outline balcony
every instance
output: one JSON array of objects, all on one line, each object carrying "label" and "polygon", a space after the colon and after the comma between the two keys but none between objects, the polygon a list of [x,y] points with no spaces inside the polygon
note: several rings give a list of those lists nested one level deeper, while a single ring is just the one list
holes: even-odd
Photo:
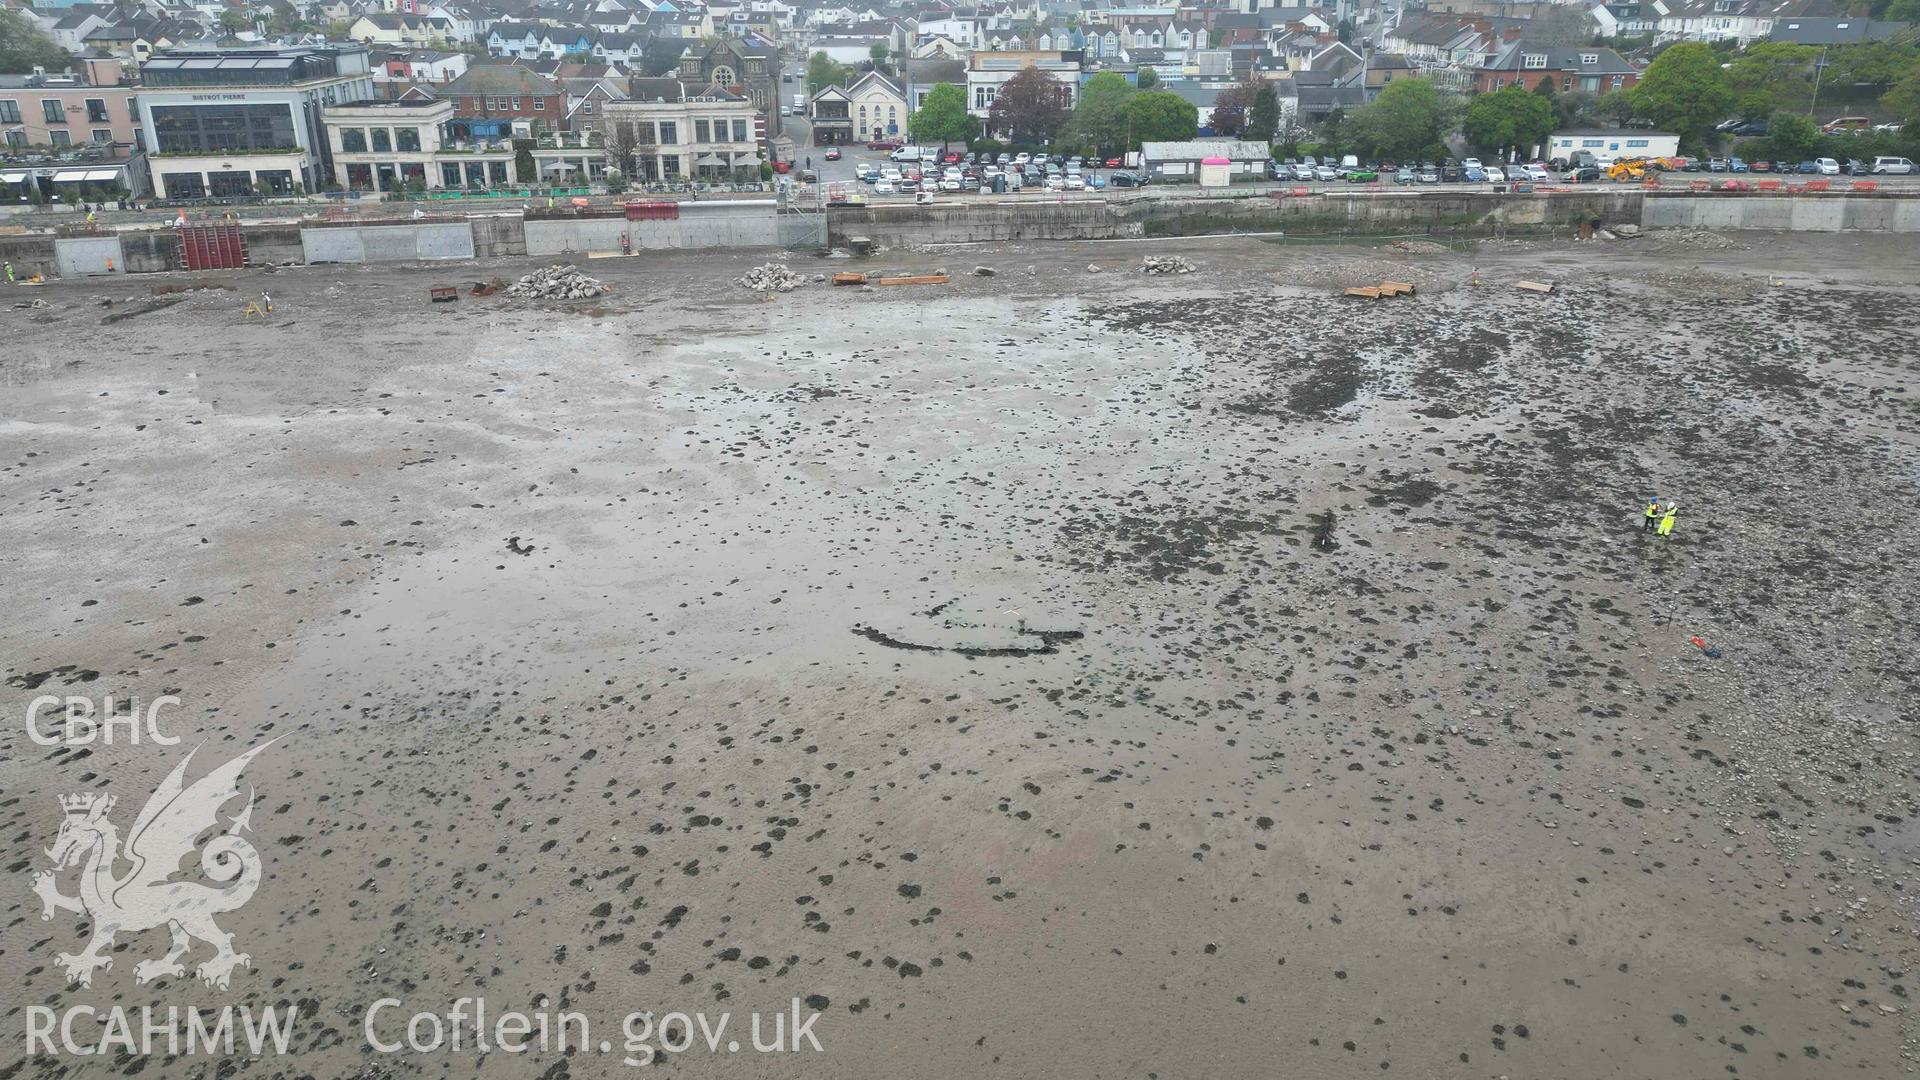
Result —
[{"label": "balcony", "polygon": [[549,132],[541,134],[536,141],[536,149],[545,150],[566,150],[597,149],[602,146],[602,133],[597,127],[581,131]]}]

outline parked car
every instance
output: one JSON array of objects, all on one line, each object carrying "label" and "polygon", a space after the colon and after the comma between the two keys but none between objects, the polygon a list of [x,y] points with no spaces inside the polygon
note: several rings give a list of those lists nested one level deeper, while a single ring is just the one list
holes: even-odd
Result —
[{"label": "parked car", "polygon": [[1875,159],[1871,171],[1876,174],[1904,175],[1914,173],[1916,169],[1914,162],[1905,157],[1885,156],[1880,156]]},{"label": "parked car", "polygon": [[874,194],[895,194],[898,190],[898,184],[894,179],[881,178],[874,183]]},{"label": "parked car", "polygon": [[1745,173],[1750,171],[1750,165],[1743,159],[1737,156],[1728,159],[1728,171],[1732,173]]},{"label": "parked car", "polygon": [[1496,182],[1494,183],[1506,182],[1508,178],[1504,170],[1498,166],[1489,166],[1484,169],[1484,179],[1489,182]]},{"label": "parked car", "polygon": [[1064,182],[1065,189],[1069,191],[1085,190],[1087,186],[1083,175],[1077,172],[1066,174]]},{"label": "parked car", "polygon": [[1590,166],[1582,166],[1567,171],[1562,177],[1563,182],[1578,184],[1587,183],[1597,183],[1603,175],[1598,167]]},{"label": "parked car", "polygon": [[1418,182],[1418,176],[1414,169],[1406,167],[1401,167],[1394,173],[1393,182],[1397,185],[1411,185]]},{"label": "parked car", "polygon": [[892,151],[900,149],[902,145],[898,140],[880,139],[867,142],[866,149],[876,151]]},{"label": "parked car", "polygon": [[1873,122],[1869,117],[1861,116],[1846,116],[1834,118],[1821,126],[1820,131],[1825,134],[1854,133],[1868,130],[1873,127]]},{"label": "parked car", "polygon": [[1311,182],[1317,179],[1317,170],[1315,166],[1300,162],[1292,167],[1292,179],[1303,182]]},{"label": "parked car", "polygon": [[1460,165],[1463,170],[1476,169],[1485,170],[1479,158],[1469,157],[1461,161]]},{"label": "parked car", "polygon": [[1712,157],[1707,162],[1707,171],[1716,173],[1729,171],[1729,159],[1724,157]]},{"label": "parked car", "polygon": [[1333,182],[1339,179],[1339,171],[1331,165],[1320,165],[1315,170],[1315,178],[1317,182],[1328,183]]},{"label": "parked car", "polygon": [[905,194],[916,193],[921,189],[921,185],[919,181],[912,179],[906,179],[899,182],[896,186],[899,192]]},{"label": "parked car", "polygon": [[1460,182],[1463,177],[1463,171],[1458,165],[1444,165],[1439,171],[1441,182],[1448,183]]},{"label": "parked car", "polygon": [[1423,184],[1438,184],[1440,180],[1440,173],[1437,167],[1423,166],[1418,175],[1418,183]]},{"label": "parked car", "polygon": [[1116,157],[1106,159],[1104,164],[1107,169],[1116,169],[1121,168],[1124,163],[1122,158]]},{"label": "parked car", "polygon": [[1379,176],[1376,171],[1361,167],[1355,167],[1347,170],[1345,178],[1349,183],[1373,183],[1378,181]]},{"label": "parked car", "polygon": [[1548,170],[1539,163],[1532,163],[1525,166],[1523,171],[1526,179],[1534,183],[1546,183],[1551,181],[1552,177]]},{"label": "parked car", "polygon": [[841,160],[842,156],[841,151],[837,148],[828,148],[824,153],[823,158],[827,161],[836,161]]},{"label": "parked car", "polygon": [[1110,176],[1109,181],[1110,186],[1114,188],[1133,188],[1146,186],[1148,182],[1147,178],[1144,174],[1130,171],[1117,171]]},{"label": "parked car", "polygon": [[1485,170],[1478,166],[1467,165],[1462,167],[1462,178],[1465,182],[1474,183],[1485,182],[1488,178]]},{"label": "parked car", "polygon": [[1013,164],[1024,166],[1032,161],[1032,156],[1027,152],[1022,151],[1015,154],[1012,160]]},{"label": "parked car", "polygon": [[1841,166],[1837,160],[1829,157],[1815,159],[1816,171],[1821,175],[1839,175],[1841,171]]},{"label": "parked car", "polygon": [[1813,160],[1806,160],[1800,162],[1795,166],[1793,171],[1798,174],[1809,175],[1817,175],[1819,171],[1817,162]]}]

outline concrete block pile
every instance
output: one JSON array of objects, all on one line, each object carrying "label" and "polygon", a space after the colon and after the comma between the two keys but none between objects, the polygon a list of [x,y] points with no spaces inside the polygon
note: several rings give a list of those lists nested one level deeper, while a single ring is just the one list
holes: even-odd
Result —
[{"label": "concrete block pile", "polygon": [[777,263],[768,263],[751,269],[736,281],[743,288],[759,292],[787,292],[805,283],[805,277]]},{"label": "concrete block pile", "polygon": [[505,290],[507,295],[515,298],[561,300],[588,298],[604,295],[607,290],[600,281],[586,275],[573,265],[555,264],[523,276]]},{"label": "concrete block pile", "polygon": [[1186,274],[1195,272],[1196,266],[1191,260],[1183,256],[1175,255],[1164,256],[1148,255],[1144,258],[1143,272],[1150,274]]}]

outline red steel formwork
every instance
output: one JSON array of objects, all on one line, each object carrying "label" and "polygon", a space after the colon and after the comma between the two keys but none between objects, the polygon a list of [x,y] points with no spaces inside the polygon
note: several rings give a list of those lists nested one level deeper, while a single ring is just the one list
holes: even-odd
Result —
[{"label": "red steel formwork", "polygon": [[244,235],[238,225],[223,224],[219,225],[196,225],[179,228],[179,248],[182,266],[187,270],[239,269],[247,264],[247,253]]}]

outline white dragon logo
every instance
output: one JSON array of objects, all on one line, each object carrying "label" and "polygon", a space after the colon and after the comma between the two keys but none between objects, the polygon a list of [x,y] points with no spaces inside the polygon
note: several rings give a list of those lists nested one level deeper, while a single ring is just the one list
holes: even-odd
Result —
[{"label": "white dragon logo", "polygon": [[[252,897],[261,879],[261,859],[254,847],[237,833],[249,828],[254,795],[224,831],[200,848],[202,873],[223,888],[190,881],[170,881],[203,832],[220,826],[219,810],[238,795],[237,779],[247,763],[275,740],[270,740],[209,772],[189,786],[183,780],[194,753],[190,752],[157,787],[136,819],[123,847],[117,829],[107,816],[117,800],[94,792],[60,797],[65,816],[53,846],[46,851],[55,868],[34,874],[33,889],[44,902],[42,920],[51,919],[57,908],[93,920],[92,938],[79,954],[60,953],[57,958],[71,983],[89,987],[96,971],[110,969],[114,959],[107,953],[119,933],[137,933],[166,925],[171,935],[171,947],[163,958],[143,960],[134,967],[137,983],[186,973],[180,961],[196,938],[213,946],[217,954],[196,968],[197,976],[213,987],[227,990],[233,968],[250,965],[250,956],[232,950],[232,938],[215,924],[213,916],[240,908]],[[84,863],[75,895],[59,892],[55,872]],[[126,875],[114,876],[118,858],[132,865]]]}]

